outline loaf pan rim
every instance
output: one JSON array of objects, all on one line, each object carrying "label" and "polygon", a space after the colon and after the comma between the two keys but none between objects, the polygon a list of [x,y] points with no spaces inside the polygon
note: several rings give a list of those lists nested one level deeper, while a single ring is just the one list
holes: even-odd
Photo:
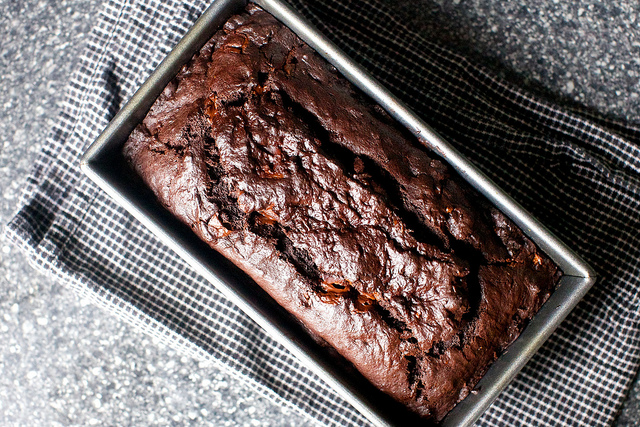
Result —
[{"label": "loaf pan rim", "polygon": [[[518,338],[491,366],[478,385],[477,390],[459,403],[442,421],[443,426],[470,426],[483,413],[587,292],[596,280],[594,271],[582,258],[556,237],[414,113],[404,104],[282,0],[253,0],[260,6],[280,20],[333,65],[352,83],[378,103],[392,116],[408,129],[428,148],[434,151],[456,170],[468,183],[486,197],[521,228],[559,267],[565,273],[557,289]],[[345,378],[335,378],[307,354],[267,318],[248,305],[247,301],[214,276],[205,264],[176,243],[175,236],[155,223],[114,181],[116,177],[104,166],[113,161],[114,151],[119,144],[123,144],[134,122],[138,123],[143,119],[151,104],[178,70],[177,63],[186,63],[208,38],[203,34],[213,34],[212,23],[226,20],[231,13],[247,4],[246,0],[216,0],[203,14],[189,31],[83,155],[80,166],[84,173],[118,203],[146,225],[162,241],[174,250],[278,341],[284,345],[309,368],[335,388],[341,395],[376,425],[399,425],[402,420],[391,419],[366,403],[344,383]]]}]

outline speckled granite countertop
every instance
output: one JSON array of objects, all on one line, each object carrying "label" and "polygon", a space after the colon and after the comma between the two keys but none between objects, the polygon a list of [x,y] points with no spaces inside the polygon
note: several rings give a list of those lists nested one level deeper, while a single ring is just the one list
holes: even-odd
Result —
[{"label": "speckled granite countertop", "polygon": [[[189,425],[304,426],[308,422],[300,416],[270,402],[244,384],[208,363],[188,358],[148,338],[112,316],[78,299],[72,292],[35,271],[1,235],[0,246],[0,425]],[[575,2],[567,0],[497,2],[490,0],[387,0],[402,16],[427,34],[445,40],[470,56],[487,62],[491,68],[509,79],[563,103],[580,103],[609,114],[640,122],[640,26],[640,5],[635,1],[604,2],[593,0]],[[104,0],[0,0],[0,227],[4,227],[17,207],[20,190],[52,120],[56,117],[63,89],[80,52],[94,16]],[[640,426],[640,386],[637,382],[618,420],[617,426]]]}]

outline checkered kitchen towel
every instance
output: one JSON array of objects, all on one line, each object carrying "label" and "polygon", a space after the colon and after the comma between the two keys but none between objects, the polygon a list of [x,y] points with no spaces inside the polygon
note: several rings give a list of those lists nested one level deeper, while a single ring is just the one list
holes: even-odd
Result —
[{"label": "checkered kitchen towel", "polygon": [[[595,267],[600,277],[596,286],[480,421],[480,425],[604,425],[611,423],[637,369],[640,353],[640,315],[638,293],[640,286],[640,129],[561,109],[510,86],[481,67],[407,29],[376,0],[294,0],[292,4],[422,116],[524,206]],[[367,421],[267,335],[92,184],[79,170],[79,156],[208,5],[204,0],[115,0],[105,3],[71,84],[61,116],[48,138],[26,188],[22,208],[8,227],[9,233],[36,263],[84,295],[174,346],[211,358],[252,381],[269,396],[300,409],[324,425],[363,425]]]}]

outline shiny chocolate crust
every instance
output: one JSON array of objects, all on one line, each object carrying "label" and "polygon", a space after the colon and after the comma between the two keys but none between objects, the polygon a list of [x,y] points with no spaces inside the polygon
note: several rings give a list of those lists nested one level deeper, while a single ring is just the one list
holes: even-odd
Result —
[{"label": "shiny chocolate crust", "polygon": [[201,238],[251,276],[272,297],[355,366],[370,382],[420,415],[439,420],[474,387],[494,359],[511,343],[553,290],[561,272],[507,217],[491,207],[447,166],[404,132],[383,110],[366,99],[331,66],[272,16],[250,3],[245,12],[231,18],[169,84],[124,146],[125,157],[162,203]]}]

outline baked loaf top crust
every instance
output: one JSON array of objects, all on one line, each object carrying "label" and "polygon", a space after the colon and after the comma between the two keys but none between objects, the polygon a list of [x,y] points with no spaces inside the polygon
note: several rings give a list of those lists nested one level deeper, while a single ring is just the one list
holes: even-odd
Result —
[{"label": "baked loaf top crust", "polygon": [[272,16],[250,3],[245,12],[230,19],[170,83],[124,146],[125,157],[166,207],[212,247],[233,261],[299,320],[351,362],[373,384],[424,417],[441,418],[472,389],[494,359],[511,342],[547,298],[561,275],[554,264],[500,212],[492,208],[448,167],[432,156],[377,106],[366,99],[331,66]]}]

